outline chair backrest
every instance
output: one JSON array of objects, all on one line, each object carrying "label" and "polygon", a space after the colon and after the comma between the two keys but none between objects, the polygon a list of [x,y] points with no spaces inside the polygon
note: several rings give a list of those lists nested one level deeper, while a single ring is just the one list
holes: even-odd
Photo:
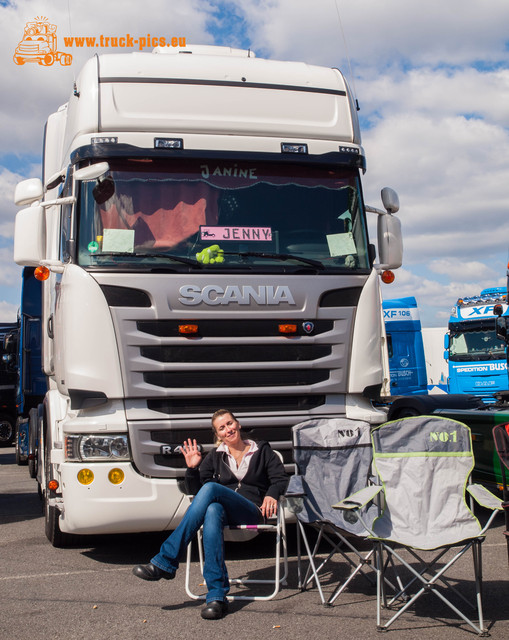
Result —
[{"label": "chair backrest", "polygon": [[383,485],[386,504],[381,515],[373,524],[373,529],[377,537],[391,540],[420,549],[431,549],[449,545],[479,534],[481,527],[468,506],[465,495],[467,482],[474,466],[470,428],[457,421],[435,416],[420,416],[390,421],[373,430],[372,434],[374,467]]},{"label": "chair backrest", "polygon": [[304,510],[298,517],[305,522],[329,522],[346,531],[358,535],[364,535],[365,531],[361,524],[348,513],[331,508],[340,500],[365,487],[368,481],[372,459],[372,450],[370,437],[371,425],[366,422],[340,418],[311,420],[292,426],[294,457],[298,473],[302,478],[307,497]]}]

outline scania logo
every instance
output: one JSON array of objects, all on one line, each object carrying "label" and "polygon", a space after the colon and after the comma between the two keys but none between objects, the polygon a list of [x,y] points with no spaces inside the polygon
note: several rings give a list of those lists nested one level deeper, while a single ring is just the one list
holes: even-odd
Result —
[{"label": "scania logo", "polygon": [[231,304],[246,305],[253,303],[260,305],[279,305],[283,304],[292,305],[296,305],[293,296],[288,286],[282,286],[262,285],[257,287],[251,286],[243,286],[231,285],[224,287],[217,285],[209,285],[202,288],[196,285],[184,285],[179,289],[180,297],[178,299],[182,304],[191,306],[203,303],[207,305],[227,305]]},{"label": "scania logo", "polygon": [[314,323],[307,321],[308,322],[304,322],[302,326],[305,333],[308,334],[312,333],[312,332],[314,328]]}]

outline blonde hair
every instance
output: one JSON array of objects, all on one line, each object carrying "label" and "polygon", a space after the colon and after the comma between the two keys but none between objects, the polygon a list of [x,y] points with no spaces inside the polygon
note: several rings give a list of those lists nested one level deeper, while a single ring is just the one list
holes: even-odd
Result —
[{"label": "blonde hair", "polygon": [[212,428],[215,438],[215,446],[219,446],[222,441],[218,436],[214,425],[214,421],[221,416],[229,414],[237,423],[238,421],[236,417],[231,410],[225,408],[216,410],[212,416],[211,420]]}]

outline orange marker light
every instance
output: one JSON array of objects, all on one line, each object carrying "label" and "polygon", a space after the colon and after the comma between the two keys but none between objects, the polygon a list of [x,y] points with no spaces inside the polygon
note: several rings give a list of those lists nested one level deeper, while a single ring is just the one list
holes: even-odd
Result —
[{"label": "orange marker light", "polygon": [[50,274],[50,272],[48,268],[44,266],[40,266],[35,269],[34,273],[34,277],[38,280],[40,281],[44,281],[48,279]]},{"label": "orange marker light", "polygon": [[286,334],[296,334],[297,332],[297,325],[295,324],[285,323],[287,324],[280,324],[278,325],[279,333]]},{"label": "orange marker light", "polygon": [[183,325],[178,325],[178,330],[179,334],[190,335],[199,333],[198,332],[198,325],[194,324],[181,324]]},{"label": "orange marker light", "polygon": [[395,276],[393,272],[389,270],[387,270],[382,272],[381,276],[382,282],[386,284],[390,284],[394,282],[395,278]]},{"label": "orange marker light", "polygon": [[59,485],[58,481],[56,480],[50,480],[48,483],[48,489],[52,491],[56,491],[58,489]]}]

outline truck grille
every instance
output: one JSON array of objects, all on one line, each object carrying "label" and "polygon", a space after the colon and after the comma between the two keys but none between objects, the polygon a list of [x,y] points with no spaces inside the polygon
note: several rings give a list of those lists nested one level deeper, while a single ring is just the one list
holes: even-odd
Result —
[{"label": "truck grille", "polygon": [[[228,395],[221,395],[220,402],[223,407],[227,407],[235,413],[266,413],[275,412],[303,414],[324,404],[325,400],[325,395],[276,395],[272,396],[264,395],[236,396]],[[177,415],[201,415],[210,413],[212,407],[218,406],[218,396],[206,396],[187,398],[148,399],[147,404],[148,409],[170,416]]]},{"label": "truck grille", "polygon": [[312,385],[328,379],[330,373],[326,370],[288,369],[257,370],[237,371],[239,370],[228,371],[202,372],[198,371],[188,372],[150,372],[144,373],[143,377],[146,382],[152,385],[164,388],[227,388],[232,386],[241,387],[267,387]]}]

